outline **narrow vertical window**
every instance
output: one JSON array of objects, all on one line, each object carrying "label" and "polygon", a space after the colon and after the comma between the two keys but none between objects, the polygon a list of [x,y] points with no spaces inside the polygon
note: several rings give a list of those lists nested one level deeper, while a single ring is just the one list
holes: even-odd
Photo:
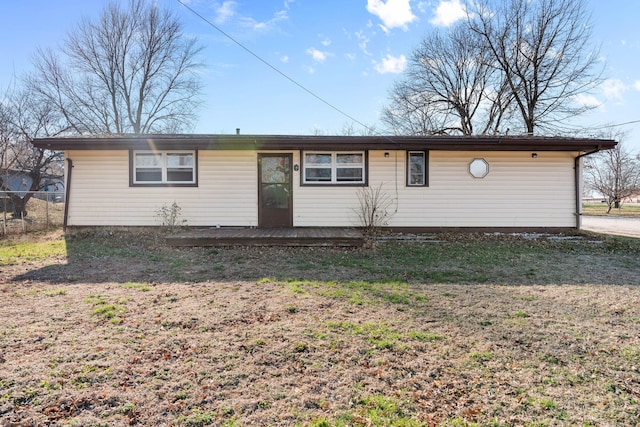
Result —
[{"label": "narrow vertical window", "polygon": [[427,152],[423,151],[409,151],[407,154],[407,186],[428,186],[428,178],[427,174],[428,160]]}]

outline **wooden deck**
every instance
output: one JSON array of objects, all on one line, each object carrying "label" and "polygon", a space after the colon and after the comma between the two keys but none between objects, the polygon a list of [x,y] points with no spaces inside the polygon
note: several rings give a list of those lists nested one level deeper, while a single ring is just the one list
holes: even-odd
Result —
[{"label": "wooden deck", "polygon": [[307,227],[303,228],[275,228],[271,229],[253,228],[213,228],[190,230],[166,237],[167,243],[172,246],[203,246],[214,247],[237,246],[277,246],[300,247],[320,246],[329,247],[359,247],[365,244],[365,237],[361,231],[353,228],[330,228]]}]

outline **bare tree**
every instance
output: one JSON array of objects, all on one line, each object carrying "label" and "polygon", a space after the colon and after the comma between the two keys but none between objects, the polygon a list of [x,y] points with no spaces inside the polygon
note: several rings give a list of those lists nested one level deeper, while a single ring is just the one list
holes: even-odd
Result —
[{"label": "bare tree", "polygon": [[16,139],[14,131],[15,129],[12,125],[12,119],[13,117],[12,110],[8,101],[6,94],[0,93],[0,179],[2,179],[2,174],[6,174],[6,172],[13,164],[12,145]]},{"label": "bare tree", "polygon": [[375,125],[365,125],[360,123],[358,128],[356,128],[356,124],[353,122],[345,122],[342,127],[341,132],[340,130],[339,135],[350,136],[357,136],[355,135],[364,136],[372,136],[377,134],[377,131]]},{"label": "bare tree", "polygon": [[425,38],[412,53],[404,80],[395,84],[391,92],[391,104],[383,110],[383,121],[397,133],[426,134],[460,134],[465,135],[493,133],[499,132],[505,118],[509,116],[512,96],[502,75],[494,66],[491,53],[481,37],[464,23],[460,23],[444,33],[436,31]]},{"label": "bare tree", "polygon": [[602,151],[590,156],[586,160],[585,171],[586,171],[585,178],[587,185],[605,197],[608,207],[607,214],[614,208],[620,208],[625,198],[630,197],[640,191],[640,155],[635,155],[627,150],[623,143],[620,141],[614,149]]},{"label": "bare tree", "polygon": [[600,73],[594,71],[598,62],[598,51],[591,44],[591,27],[590,18],[586,11],[584,0],[502,0],[495,8],[490,0],[478,0],[474,11],[468,21],[469,27],[482,38],[492,54],[495,65],[504,76],[522,118],[525,131],[531,135],[539,128],[553,129],[554,125],[591,108],[575,102],[575,97],[591,90],[600,81]]},{"label": "bare tree", "polygon": [[[0,105],[0,190],[6,192],[11,201],[14,217],[23,217],[27,215],[26,205],[36,191],[42,190],[46,184],[45,177],[57,177],[62,178],[62,153],[34,147],[30,142],[37,137],[43,137],[56,136],[66,130],[57,109],[45,99],[41,99],[27,88],[20,91],[7,91],[2,98],[4,100]],[[17,173],[30,177],[30,185],[19,192],[12,191],[10,176]]]},{"label": "bare tree", "polygon": [[143,0],[129,0],[127,9],[123,8],[115,1],[107,5],[97,21],[84,20],[69,34],[59,53],[52,50],[38,50],[35,61],[35,71],[28,79],[29,86],[58,108],[68,123],[70,131],[76,133],[173,133],[191,127],[201,88],[198,72],[201,66],[197,60],[200,50],[195,39],[185,38],[180,23],[173,14]]},{"label": "bare tree", "polygon": [[[465,25],[461,24],[454,27],[445,35],[437,31],[424,39],[411,56],[408,78],[419,87],[432,94],[435,102],[442,105],[442,110],[451,112],[459,122],[450,130],[465,135],[474,134],[474,121],[480,110],[488,104],[489,110],[495,110],[493,103],[488,102],[487,93],[493,91],[502,95],[499,82],[495,82],[497,76],[492,67],[490,53],[479,37]],[[491,112],[483,116],[484,121],[479,133],[484,133],[498,126],[500,116]]]},{"label": "bare tree", "polygon": [[395,83],[390,93],[390,103],[382,109],[381,120],[395,135],[429,135],[446,133],[446,129],[451,128],[449,124],[452,120],[450,110],[441,110],[439,104],[432,94],[416,86],[409,79]]},{"label": "bare tree", "polygon": [[448,134],[453,133],[466,135],[508,132],[510,126],[530,134],[539,129],[558,131],[560,122],[593,108],[576,102],[577,96],[591,91],[601,79],[596,69],[598,62],[598,52],[591,44],[590,20],[582,0],[478,0],[471,3],[475,10],[469,10],[468,19],[443,33],[437,31],[429,34],[413,52],[403,81],[396,83],[391,91],[390,104],[382,111],[382,119],[395,133],[412,134]]}]

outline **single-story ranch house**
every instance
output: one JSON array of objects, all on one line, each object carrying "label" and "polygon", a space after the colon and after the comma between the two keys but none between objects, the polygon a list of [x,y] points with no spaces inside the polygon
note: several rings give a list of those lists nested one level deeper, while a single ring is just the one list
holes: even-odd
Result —
[{"label": "single-story ranch house", "polygon": [[109,135],[44,138],[34,140],[35,147],[65,151],[66,226],[158,226],[158,211],[176,202],[188,227],[357,227],[363,225],[359,219],[359,196],[363,189],[379,189],[389,202],[387,226],[396,229],[436,230],[443,229],[547,230],[580,228],[582,156],[616,146],[616,141],[584,138],[521,136],[293,136],[237,135]]}]

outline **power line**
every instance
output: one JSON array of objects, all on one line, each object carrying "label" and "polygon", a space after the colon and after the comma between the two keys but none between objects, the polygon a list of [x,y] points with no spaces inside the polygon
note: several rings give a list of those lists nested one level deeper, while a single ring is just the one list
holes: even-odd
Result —
[{"label": "power line", "polygon": [[564,132],[579,132],[593,135],[594,132],[600,131],[605,129],[607,130],[611,130],[615,128],[632,125],[640,123],[640,119],[625,122],[605,124],[592,126],[583,126],[577,123],[573,124],[567,124],[566,126],[559,128]]},{"label": "power line", "polygon": [[[358,124],[368,131],[376,131],[331,103],[291,77],[263,58],[229,34],[213,23],[191,7],[182,0],[175,0],[181,5],[208,25],[216,30],[249,54],[293,84],[310,95],[353,122]],[[591,131],[636,124],[640,123],[640,119],[622,123],[612,124],[593,127],[583,128]]]},{"label": "power line", "polygon": [[180,4],[196,16],[251,55],[252,56],[277,73],[304,91],[331,108],[347,118],[370,131],[369,127],[349,114],[334,105],[292,78],[250,49],[196,11],[181,0],[175,0]]},{"label": "power line", "polygon": [[619,127],[634,124],[640,123],[640,119],[631,121],[616,124],[604,125],[603,125],[599,127],[591,127],[588,129],[596,130],[609,128],[614,127]]}]

